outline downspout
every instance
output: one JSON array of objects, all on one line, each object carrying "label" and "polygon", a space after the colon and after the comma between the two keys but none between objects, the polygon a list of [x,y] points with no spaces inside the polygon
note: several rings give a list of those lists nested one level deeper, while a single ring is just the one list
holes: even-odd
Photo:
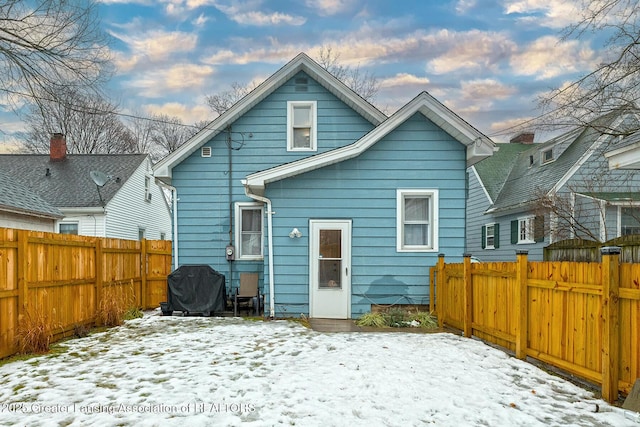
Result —
[{"label": "downspout", "polygon": [[273,216],[271,200],[265,197],[251,193],[246,180],[242,180],[246,195],[250,198],[263,203],[267,204],[267,221],[268,243],[268,255],[269,259],[268,263],[269,275],[269,300],[270,318],[275,318],[275,301],[274,292],[275,288],[274,281],[273,256],[272,222],[272,214]]},{"label": "downspout", "polygon": [[174,270],[178,269],[179,265],[178,246],[178,226],[177,222],[178,214],[178,203],[177,190],[175,187],[165,183],[158,179],[156,179],[156,183],[170,190],[172,197],[173,224],[173,231],[172,235],[174,255]]}]

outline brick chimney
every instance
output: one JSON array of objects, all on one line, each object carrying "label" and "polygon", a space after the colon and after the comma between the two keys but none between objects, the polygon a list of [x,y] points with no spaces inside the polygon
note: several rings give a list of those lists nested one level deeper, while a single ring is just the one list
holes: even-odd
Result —
[{"label": "brick chimney", "polygon": [[54,162],[63,161],[66,159],[66,153],[67,149],[65,137],[62,133],[54,133],[50,140],[50,161]]},{"label": "brick chimney", "polygon": [[510,141],[510,143],[533,144],[534,140],[534,133],[532,132],[523,132],[513,137]]}]

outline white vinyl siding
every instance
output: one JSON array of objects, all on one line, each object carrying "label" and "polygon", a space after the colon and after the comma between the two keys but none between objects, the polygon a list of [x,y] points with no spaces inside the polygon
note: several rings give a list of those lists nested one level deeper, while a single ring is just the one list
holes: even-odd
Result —
[{"label": "white vinyl siding", "polygon": [[438,229],[437,225],[438,221],[437,215],[438,211],[438,190],[427,189],[423,190],[417,189],[413,190],[397,190],[397,250],[401,252],[404,251],[414,252],[426,251],[430,252],[438,250]]}]

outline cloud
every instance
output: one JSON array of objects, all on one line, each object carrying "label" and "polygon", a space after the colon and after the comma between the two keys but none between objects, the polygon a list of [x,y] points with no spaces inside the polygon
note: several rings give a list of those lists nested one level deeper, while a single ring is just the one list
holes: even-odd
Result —
[{"label": "cloud", "polygon": [[464,14],[476,6],[477,0],[458,0],[455,7],[456,12],[461,15]]},{"label": "cloud", "polygon": [[243,25],[256,26],[291,25],[296,26],[302,25],[306,22],[306,18],[285,13],[279,12],[266,12],[258,9],[260,8],[262,1],[255,1],[242,2],[233,1],[229,4],[223,4],[219,1],[212,2],[213,6],[233,21]]},{"label": "cloud", "polygon": [[204,16],[204,14],[200,14],[197,18],[192,21],[192,24],[196,27],[203,27],[204,25],[209,19],[208,17]]},{"label": "cloud", "polygon": [[143,105],[144,111],[151,115],[167,115],[171,117],[177,117],[181,119],[184,124],[192,124],[199,121],[209,121],[213,119],[215,115],[208,107],[199,105],[195,106],[188,106],[184,104],[176,102],[168,102],[170,103],[158,104],[149,104]]},{"label": "cloud", "polygon": [[461,89],[464,99],[468,100],[497,99],[505,99],[517,93],[517,89],[512,86],[505,85],[494,79],[482,79],[467,81],[461,83]]},{"label": "cloud", "polygon": [[579,13],[577,7],[578,2],[572,2],[564,0],[504,0],[505,15],[514,14],[523,15],[517,19],[529,24],[553,28],[563,28],[570,24],[574,23]]},{"label": "cloud", "polygon": [[510,59],[510,64],[515,74],[520,75],[535,76],[536,80],[548,79],[570,73],[592,69],[598,62],[595,52],[586,46],[581,46],[579,41],[575,40],[562,42],[555,36],[544,36],[532,42]]},{"label": "cloud", "polygon": [[305,5],[310,8],[314,10],[321,16],[331,16],[347,12],[353,9],[355,1],[353,0],[306,0]]},{"label": "cloud", "polygon": [[443,74],[462,69],[473,70],[482,70],[487,69],[497,71],[497,65],[517,51],[517,45],[505,33],[487,32],[476,30],[462,32],[454,32],[446,30],[441,30],[432,37],[438,44],[446,50],[443,54],[429,61],[427,67],[429,71],[438,74]]},{"label": "cloud", "polygon": [[382,87],[412,86],[421,86],[428,85],[430,82],[427,77],[419,77],[411,74],[405,73],[399,73],[395,75],[395,76],[381,80],[379,85]]},{"label": "cloud", "polygon": [[164,96],[169,92],[176,92],[184,90],[196,90],[203,87],[214,73],[214,68],[206,65],[186,64],[177,64],[167,69],[159,69],[148,71],[129,81],[126,85],[140,91],[140,95],[151,97],[159,97]]},{"label": "cloud", "polygon": [[111,32],[111,35],[125,43],[130,51],[129,55],[119,52],[115,53],[116,59],[116,65],[120,71],[126,71],[130,70],[142,61],[159,62],[166,60],[176,53],[186,53],[194,50],[197,44],[198,36],[192,33],[174,31],[170,32],[156,30],[142,33],[130,32],[126,31],[122,33]]}]

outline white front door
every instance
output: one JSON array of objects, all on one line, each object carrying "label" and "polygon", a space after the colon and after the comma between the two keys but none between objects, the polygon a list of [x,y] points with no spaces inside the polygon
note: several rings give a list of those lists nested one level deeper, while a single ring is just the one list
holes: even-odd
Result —
[{"label": "white front door", "polygon": [[351,259],[351,220],[310,220],[310,227],[310,318],[321,318],[348,319],[351,315],[351,283],[350,279]]}]

